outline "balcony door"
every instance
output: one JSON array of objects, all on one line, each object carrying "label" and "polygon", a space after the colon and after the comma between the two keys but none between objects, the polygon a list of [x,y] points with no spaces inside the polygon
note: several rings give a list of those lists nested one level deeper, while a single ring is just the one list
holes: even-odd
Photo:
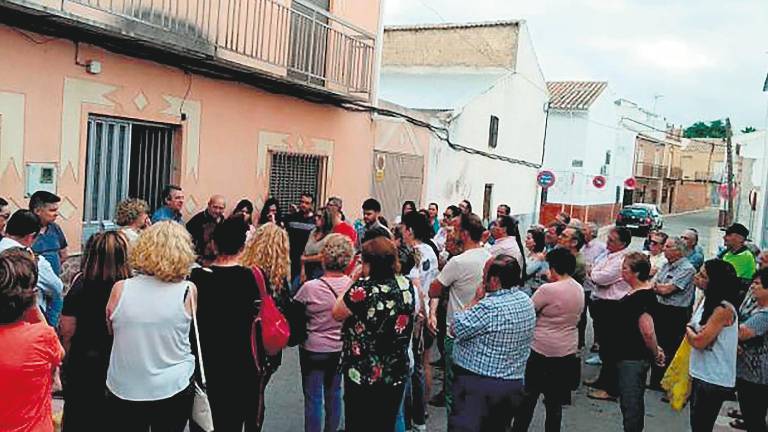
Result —
[{"label": "balcony door", "polygon": [[301,2],[293,0],[291,7],[296,13],[291,14],[290,56],[289,61],[288,76],[300,80],[319,86],[325,86],[326,66],[326,55],[330,28],[328,17],[319,11],[330,11],[330,0],[305,0]]}]

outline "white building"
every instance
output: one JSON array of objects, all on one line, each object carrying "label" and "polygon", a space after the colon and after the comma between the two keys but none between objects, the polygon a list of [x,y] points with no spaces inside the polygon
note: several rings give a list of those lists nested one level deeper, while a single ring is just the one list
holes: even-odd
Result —
[{"label": "white building", "polygon": [[[734,148],[739,148],[740,157],[734,156],[734,164],[738,166],[737,162],[741,162],[740,172],[741,176],[736,176],[735,180],[738,184],[738,198],[734,204],[736,220],[749,228],[751,240],[762,248],[768,248],[768,197],[768,133],[764,130],[733,136],[732,141]],[[752,192],[757,198],[753,209],[749,197]]]},{"label": "white building", "polygon": [[380,91],[380,98],[428,114],[432,125],[447,129],[450,143],[434,135],[430,145],[425,200],[437,202],[441,208],[467,198],[473,205],[473,211],[485,218],[494,218],[496,205],[507,203],[525,226],[536,219],[538,191],[536,176],[542,161],[548,92],[525,21],[500,21],[479,23],[385,27]]},{"label": "white building", "polygon": [[[551,97],[549,108],[544,169],[554,172],[556,179],[555,184],[546,191],[546,202],[542,202],[542,223],[552,220],[557,212],[564,211],[573,217],[603,223],[611,221],[622,204],[624,183],[632,174],[635,133],[622,125],[622,114],[632,111],[611,93],[607,82],[597,81],[557,81],[547,83]],[[601,188],[594,186],[595,177],[603,177],[605,186]]]}]

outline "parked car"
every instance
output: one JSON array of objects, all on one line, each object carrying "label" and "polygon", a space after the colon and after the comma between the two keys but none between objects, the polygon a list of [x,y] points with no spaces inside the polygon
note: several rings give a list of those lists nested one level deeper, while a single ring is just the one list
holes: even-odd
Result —
[{"label": "parked car", "polygon": [[647,235],[650,230],[659,229],[663,226],[660,214],[654,215],[653,209],[644,206],[632,205],[623,208],[617,215],[615,225],[618,227],[626,227],[635,234],[643,236]]},{"label": "parked car", "polygon": [[636,203],[631,205],[635,207],[640,207],[649,209],[651,213],[651,216],[655,223],[655,229],[663,229],[663,217],[661,213],[656,204]]}]

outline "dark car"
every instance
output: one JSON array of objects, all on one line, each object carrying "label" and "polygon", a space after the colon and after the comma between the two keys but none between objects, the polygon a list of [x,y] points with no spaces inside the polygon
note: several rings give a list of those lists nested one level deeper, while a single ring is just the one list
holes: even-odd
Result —
[{"label": "dark car", "polygon": [[655,217],[651,209],[647,207],[635,206],[626,206],[617,214],[615,225],[618,227],[625,227],[634,233],[642,236],[647,235],[650,230],[659,229],[661,224],[660,218]]}]

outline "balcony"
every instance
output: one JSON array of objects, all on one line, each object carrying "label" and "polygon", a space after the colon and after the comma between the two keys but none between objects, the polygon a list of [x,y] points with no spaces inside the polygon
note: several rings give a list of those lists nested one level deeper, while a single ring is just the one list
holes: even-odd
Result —
[{"label": "balcony", "polygon": [[298,86],[317,93],[335,95],[344,100],[370,100],[373,83],[376,36],[313,5],[294,0],[0,0],[0,20],[9,24],[103,46],[116,51],[210,74],[250,82],[257,79],[284,87]]},{"label": "balcony", "polygon": [[708,172],[696,171],[694,174],[694,180],[698,181],[711,182],[718,182],[718,183],[722,181],[722,173],[712,173]]},{"label": "balcony", "polygon": [[652,164],[641,162],[637,162],[635,165],[634,175],[637,177],[656,178],[660,178],[666,175],[666,167],[662,165],[656,164]]},{"label": "balcony", "polygon": [[671,167],[667,175],[667,178],[674,179],[682,179],[683,177],[683,171],[681,167]]}]

